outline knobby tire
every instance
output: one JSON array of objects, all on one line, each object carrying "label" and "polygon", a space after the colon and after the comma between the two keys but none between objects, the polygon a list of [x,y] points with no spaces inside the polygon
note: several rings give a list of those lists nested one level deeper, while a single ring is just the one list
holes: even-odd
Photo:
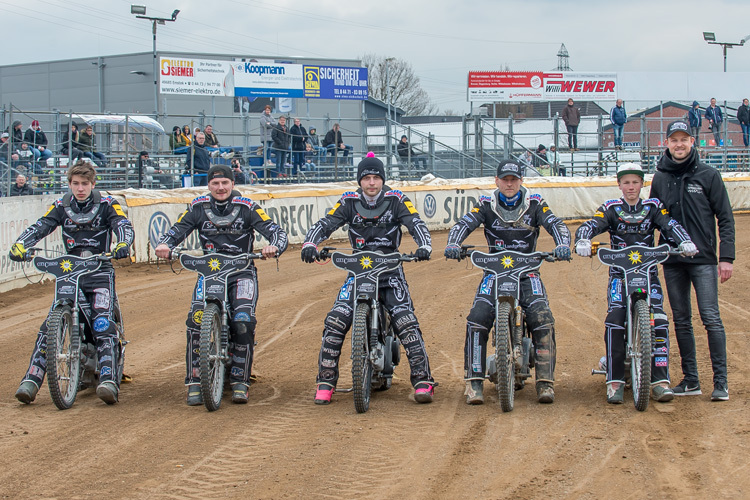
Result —
[{"label": "knobby tire", "polygon": [[637,411],[644,411],[648,408],[650,393],[651,371],[651,362],[653,331],[651,324],[649,306],[645,300],[640,299],[635,302],[632,314],[633,328],[633,340],[631,366],[631,375],[634,403]]},{"label": "knobby tire", "polygon": [[496,388],[498,393],[498,397],[503,412],[508,412],[513,410],[514,405],[515,383],[515,364],[513,359],[512,330],[512,310],[511,305],[507,302],[502,302],[497,305],[496,310],[495,329],[494,333],[495,337],[496,362],[498,381]]},{"label": "knobby tire", "polygon": [[219,307],[215,304],[208,304],[205,308],[201,320],[199,364],[200,368],[201,391],[204,404],[208,411],[217,411],[220,406],[224,386],[225,370],[225,364],[221,357],[221,313]]},{"label": "knobby tire", "polygon": [[355,409],[357,413],[363,413],[368,411],[371,391],[371,383],[373,370],[369,357],[369,323],[370,307],[368,303],[360,303],[356,305],[353,323],[352,332],[352,374],[354,399]]},{"label": "knobby tire", "polygon": [[72,311],[69,306],[57,306],[50,314],[47,320],[47,331],[46,338],[47,346],[46,357],[48,384],[51,397],[56,407],[61,410],[69,409],[75,401],[79,386],[81,353],[80,335],[78,331],[74,331]]}]

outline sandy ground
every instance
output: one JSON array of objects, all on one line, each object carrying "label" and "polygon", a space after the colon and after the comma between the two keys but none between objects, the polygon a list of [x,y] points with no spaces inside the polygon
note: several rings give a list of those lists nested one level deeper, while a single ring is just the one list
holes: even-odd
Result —
[{"label": "sandy ground", "polygon": [[[552,405],[537,404],[532,384],[516,394],[515,411],[502,414],[492,385],[485,384],[486,405],[470,407],[464,404],[462,375],[465,320],[481,271],[440,257],[447,233],[434,233],[435,260],[405,265],[438,387],[434,404],[418,405],[412,399],[406,362],[398,367],[392,390],[374,395],[368,414],[355,414],[351,394],[337,394],[329,407],[312,403],[322,322],[345,275],[331,265],[306,265],[299,260],[299,249],[290,249],[280,260],[278,273],[273,262],[261,262],[256,365],[259,382],[252,387],[250,405],[232,405],[226,397],[219,412],[184,405],[184,319],[195,277],[190,271],[173,274],[168,266],[129,265],[117,269],[117,284],[126,323],[126,370],[134,380],[122,388],[120,403],[108,408],[91,390],[80,393],[72,410],[56,410],[45,384],[33,405],[21,405],[12,397],[25,369],[38,326],[46,315],[52,296],[50,284],[33,285],[0,295],[0,498],[409,498],[426,499],[481,498],[748,498],[750,494],[750,412],[745,384],[750,380],[750,370],[740,361],[747,358],[750,285],[747,254],[750,237],[742,229],[750,217],[739,216],[735,276],[719,290],[726,331],[731,401],[723,403],[710,402],[711,374],[705,335],[696,313],[698,361],[704,395],[649,406],[648,412],[637,412],[630,401],[620,407],[606,404],[603,377],[589,375],[603,351],[606,269],[586,259],[543,265],[542,273],[557,322],[556,402]],[[674,384],[681,379],[677,346],[669,362]],[[342,387],[349,383],[348,349],[342,356]],[[551,249],[551,237],[543,235],[539,249]],[[479,231],[469,241],[481,244]]]}]

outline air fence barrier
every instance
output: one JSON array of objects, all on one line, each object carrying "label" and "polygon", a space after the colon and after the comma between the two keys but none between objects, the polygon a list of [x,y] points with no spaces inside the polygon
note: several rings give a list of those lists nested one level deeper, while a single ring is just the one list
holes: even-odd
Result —
[{"label": "air fence barrier", "polygon": [[[356,182],[280,186],[236,186],[241,194],[258,202],[270,217],[284,228],[292,244],[301,244],[311,225],[325,215],[338,200],[343,192],[356,190]],[[134,258],[136,262],[152,262],[156,259],[153,250],[159,237],[172,225],[195,197],[205,193],[205,188],[183,188],[159,191],[131,189],[107,192],[119,200],[135,228]],[[435,178],[427,180],[389,183],[390,187],[401,191],[409,197],[431,230],[447,230],[465,214],[482,195],[491,195],[495,188],[492,177],[449,181]],[[29,263],[17,263],[10,260],[8,254],[10,247],[24,229],[41,217],[58,197],[53,194],[0,199],[0,292],[24,286],[29,283],[28,277],[38,281],[39,272]],[[526,179],[525,186],[533,192],[541,194],[556,214],[566,220],[588,219],[603,201],[621,196],[614,177],[595,178],[542,178]],[[750,209],[750,176],[742,173],[723,173],[733,210],[738,211]],[[47,250],[63,251],[61,232],[57,230],[37,245]],[[446,241],[439,239],[433,242],[433,255],[438,258]],[[197,235],[194,231],[185,243],[188,248],[198,248]],[[642,193],[643,198],[648,197],[651,176],[647,176],[647,181]],[[346,237],[344,231],[340,229],[331,237],[336,238]]]}]

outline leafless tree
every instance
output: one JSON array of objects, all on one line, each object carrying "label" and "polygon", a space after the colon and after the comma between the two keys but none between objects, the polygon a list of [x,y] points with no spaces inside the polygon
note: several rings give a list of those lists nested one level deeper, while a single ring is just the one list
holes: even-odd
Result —
[{"label": "leafless tree", "polygon": [[404,110],[405,115],[423,115],[434,114],[438,108],[432,103],[426,91],[421,88],[419,77],[415,73],[410,63],[402,59],[385,57],[372,54],[365,54],[362,58],[362,62],[368,70],[368,76],[369,96],[387,103],[388,99],[388,84],[391,88],[390,103]]}]

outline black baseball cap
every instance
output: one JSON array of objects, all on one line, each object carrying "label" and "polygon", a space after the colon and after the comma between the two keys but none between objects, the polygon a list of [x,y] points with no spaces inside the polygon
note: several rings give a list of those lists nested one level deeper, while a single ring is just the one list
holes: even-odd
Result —
[{"label": "black baseball cap", "polygon": [[497,169],[497,177],[500,178],[510,175],[514,176],[518,178],[523,178],[523,169],[519,164],[512,160],[505,160],[500,162]]},{"label": "black baseball cap", "polygon": [[679,132],[683,132],[690,135],[690,127],[685,121],[679,120],[669,124],[667,128],[666,137],[668,138],[675,133]]},{"label": "black baseball cap", "polygon": [[234,172],[232,170],[229,166],[222,164],[217,164],[211,166],[207,174],[207,182],[215,178],[226,178],[234,182],[235,180]]}]

